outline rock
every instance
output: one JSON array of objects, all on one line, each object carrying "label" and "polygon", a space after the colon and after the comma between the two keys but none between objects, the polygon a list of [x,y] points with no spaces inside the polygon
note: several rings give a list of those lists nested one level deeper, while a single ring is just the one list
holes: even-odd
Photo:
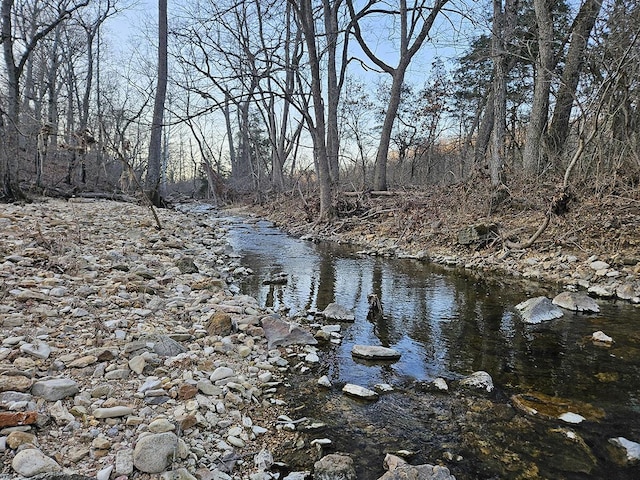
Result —
[{"label": "rock", "polygon": [[[564,415],[563,420],[568,419],[578,419],[573,415],[577,415],[589,421],[599,421],[605,417],[605,412],[601,409],[595,407],[588,403],[571,400],[558,397],[554,397],[536,392],[531,392],[526,394],[519,394],[511,397],[512,403],[516,409],[523,413],[543,419],[552,420],[560,418]],[[571,412],[572,416],[565,416]]]},{"label": "rock", "polygon": [[14,450],[18,449],[22,445],[30,444],[33,446],[37,446],[37,439],[35,435],[27,432],[13,431],[7,437],[6,442],[8,447]]},{"label": "rock", "polygon": [[603,261],[594,261],[589,264],[589,267],[593,270],[597,271],[604,270],[608,269],[611,265]]},{"label": "rock", "polygon": [[278,346],[303,345],[316,345],[317,341],[312,334],[295,323],[291,323],[272,316],[263,317],[261,321],[265,336],[268,342],[268,348],[271,349]]},{"label": "rock", "polygon": [[553,299],[553,304],[565,309],[575,311],[589,313],[598,313],[600,309],[597,303],[590,297],[584,293],[576,292],[562,292]]},{"label": "rock", "polygon": [[207,332],[211,335],[225,336],[230,335],[233,331],[233,326],[232,317],[228,313],[220,312],[215,312],[209,320],[206,326]]},{"label": "rock", "polygon": [[165,472],[160,476],[161,480],[197,480],[197,477],[193,476],[186,468],[178,468],[178,469],[166,472]]},{"label": "rock", "polygon": [[526,300],[515,307],[520,313],[525,323],[533,324],[542,323],[540,322],[556,319],[561,317],[564,315],[562,310],[554,305],[551,300],[544,296],[540,296]]},{"label": "rock", "polygon": [[323,376],[319,378],[317,382],[318,384],[319,385],[327,388],[331,388],[332,386],[332,384],[328,376],[324,375]]},{"label": "rock", "polygon": [[387,454],[384,460],[384,466],[388,471],[378,480],[405,480],[409,479],[416,480],[455,480],[455,478],[445,466],[436,466],[427,464],[415,466],[409,464],[403,459],[391,454]]},{"label": "rock", "polygon": [[150,434],[139,438],[133,452],[133,461],[135,468],[146,473],[160,473],[167,469],[171,462],[178,447],[178,437],[169,431],[164,433]]},{"label": "rock", "polygon": [[93,364],[99,361],[97,357],[93,355],[86,355],[75,360],[71,362],[66,366],[69,368],[84,368]]},{"label": "rock", "polygon": [[175,261],[175,266],[179,269],[182,274],[188,274],[199,273],[199,269],[195,264],[192,258],[188,257],[183,257]]},{"label": "rock", "polygon": [[171,357],[176,356],[187,351],[185,347],[173,339],[166,335],[152,334],[154,335],[146,335],[141,337],[140,341],[144,342],[148,345],[150,345],[153,352],[162,357]]},{"label": "rock", "polygon": [[371,360],[398,360],[402,355],[397,351],[391,348],[379,346],[354,345],[352,348],[351,354],[355,357]]},{"label": "rock", "polygon": [[27,477],[32,477],[36,475],[60,472],[62,469],[55,460],[45,455],[39,449],[24,449],[16,454],[12,462],[12,467],[17,474]]},{"label": "rock", "polygon": [[346,394],[356,397],[369,400],[375,400],[378,398],[378,394],[374,391],[358,385],[347,383],[341,390]]},{"label": "rock", "polygon": [[591,339],[593,343],[600,344],[607,346],[611,346],[614,342],[612,338],[601,331],[597,331],[592,334]]},{"label": "rock", "polygon": [[0,375],[0,392],[11,391],[24,392],[30,389],[32,385],[33,381],[29,378],[25,376],[19,375]]},{"label": "rock", "polygon": [[571,412],[567,412],[562,414],[558,417],[562,421],[573,424],[578,424],[585,420],[585,418],[581,415]]},{"label": "rock", "polygon": [[79,391],[79,386],[75,380],[68,378],[57,378],[54,379],[38,381],[34,383],[31,389],[31,393],[35,396],[41,397],[48,401],[56,401],[71,396],[76,395]]},{"label": "rock", "polygon": [[626,463],[631,464],[636,464],[640,459],[640,444],[629,440],[623,437],[610,438],[609,441],[611,444],[624,450],[625,453]]},{"label": "rock", "polygon": [[626,300],[632,300],[633,298],[638,296],[636,290],[632,284],[624,284],[619,286],[616,290],[616,296],[621,299]]},{"label": "rock", "polygon": [[341,454],[329,454],[314,463],[314,480],[356,480],[356,473],[353,460],[349,456]]},{"label": "rock", "polygon": [[458,243],[462,245],[474,245],[481,246],[496,238],[498,234],[498,225],[491,223],[488,224],[484,223],[478,223],[466,227],[458,231],[457,238]]},{"label": "rock", "polygon": [[147,365],[145,357],[142,355],[137,355],[128,360],[128,365],[131,371],[138,374],[142,374],[146,365]]},{"label": "rock", "polygon": [[174,425],[166,419],[161,418],[155,420],[149,424],[148,428],[150,432],[155,433],[160,433],[169,432],[175,430],[175,425]]},{"label": "rock", "polygon": [[75,420],[73,416],[61,402],[63,401],[59,400],[53,404],[49,406],[48,410],[51,415],[57,423],[61,425],[65,425]]},{"label": "rock", "polygon": [[121,475],[129,475],[133,472],[134,468],[133,459],[133,449],[126,448],[116,452],[115,463],[115,468],[116,474]]},{"label": "rock", "polygon": [[0,412],[0,428],[18,426],[35,424],[37,420],[38,416],[37,412],[33,411],[27,412]]},{"label": "rock", "polygon": [[345,307],[337,303],[330,303],[320,314],[327,320],[333,321],[350,322],[355,322],[355,314],[351,311]]},{"label": "rock", "polygon": [[36,341],[33,343],[28,343],[24,344],[20,347],[20,351],[24,353],[40,359],[47,359],[51,353],[51,347],[47,343],[40,341]]},{"label": "rock", "polygon": [[477,371],[466,377],[460,380],[459,383],[462,386],[480,390],[485,390],[490,393],[494,388],[492,377],[486,372],[482,371]]},{"label": "rock", "polygon": [[441,391],[448,391],[449,388],[445,379],[438,377],[431,382],[435,389]]},{"label": "rock", "polygon": [[134,411],[133,408],[124,406],[116,406],[112,407],[96,408],[92,413],[94,417],[100,419],[121,417],[133,414]]},{"label": "rock", "polygon": [[211,382],[215,382],[219,380],[227,379],[227,378],[235,376],[235,371],[229,367],[224,366],[220,366],[212,373],[209,379]]}]

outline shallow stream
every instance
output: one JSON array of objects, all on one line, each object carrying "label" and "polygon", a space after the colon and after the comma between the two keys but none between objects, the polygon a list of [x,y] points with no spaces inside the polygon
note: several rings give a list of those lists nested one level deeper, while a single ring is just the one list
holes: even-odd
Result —
[{"label": "shallow stream", "polygon": [[[507,278],[478,278],[464,271],[447,270],[422,261],[362,256],[350,247],[332,244],[316,244],[292,238],[264,221],[246,222],[238,218],[222,218],[227,225],[229,241],[242,264],[255,272],[239,284],[243,292],[255,297],[263,306],[290,309],[291,314],[323,308],[331,302],[338,302],[356,313],[354,324],[343,324],[341,345],[321,351],[322,366],[297,385],[299,414],[327,423],[327,427],[314,435],[332,439],[331,451],[349,452],[356,460],[359,480],[373,480],[383,475],[382,461],[385,453],[404,449],[413,452],[410,463],[445,463],[458,480],[536,478],[571,479],[604,478],[627,479],[640,478],[640,467],[628,465],[608,440],[618,436],[640,443],[640,309],[624,302],[600,301],[601,313],[596,315],[566,314],[560,319],[537,325],[524,325],[513,306],[531,296],[559,294],[557,287],[523,283]],[[577,425],[558,420],[525,415],[512,408],[511,395],[532,393],[565,399],[584,409],[585,402],[597,412],[604,412],[604,418],[590,418]],[[450,383],[479,369],[490,373],[497,389],[488,396],[470,395],[454,389],[448,393],[434,393],[424,385],[440,376]],[[371,363],[354,360],[349,352],[354,344],[384,345],[402,352],[401,360],[393,363]],[[378,383],[388,383],[396,389],[370,404],[343,396],[339,388],[347,382],[371,388]],[[374,323],[367,319],[369,293],[377,294],[384,307],[384,318]],[[611,348],[593,344],[588,338],[599,329],[616,340]],[[288,274],[286,285],[263,285],[263,279],[281,272]],[[320,393],[315,381],[326,373],[335,387]]]}]

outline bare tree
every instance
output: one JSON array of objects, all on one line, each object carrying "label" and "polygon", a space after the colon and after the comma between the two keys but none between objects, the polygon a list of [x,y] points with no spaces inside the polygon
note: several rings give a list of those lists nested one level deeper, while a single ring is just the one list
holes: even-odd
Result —
[{"label": "bare tree", "polygon": [[[412,60],[424,43],[437,16],[449,0],[435,0],[431,6],[426,0],[418,0],[410,4],[405,0],[398,0],[398,6],[381,7],[379,2],[375,0],[369,0],[364,7],[356,11],[353,0],[347,0],[353,28],[353,32],[360,46],[370,61],[384,72],[390,75],[392,79],[389,101],[382,127],[380,140],[376,156],[373,187],[377,190],[387,190],[387,160],[393,127],[400,102],[402,87],[406,72]],[[376,17],[380,16],[387,17],[390,22],[397,20],[400,25],[398,52],[398,63],[394,68],[376,54],[367,41],[363,33],[361,24],[365,18]]]},{"label": "bare tree", "polygon": [[162,151],[162,136],[164,113],[164,108],[168,79],[168,31],[167,8],[167,0],[158,0],[158,74],[153,113],[147,170],[144,188],[146,196],[154,206],[163,206],[164,202],[160,190]]},{"label": "bare tree", "polygon": [[89,1],[76,2],[63,0],[57,2],[55,13],[51,21],[45,23],[37,29],[31,37],[22,42],[16,42],[13,24],[13,11],[16,0],[3,0],[0,4],[0,38],[2,45],[7,78],[7,113],[5,150],[2,154],[0,160],[0,199],[9,200],[21,199],[25,196],[19,185],[20,179],[18,173],[21,137],[20,106],[21,102],[20,81],[28,61],[38,44],[61,23],[67,19],[77,10],[88,5]]}]

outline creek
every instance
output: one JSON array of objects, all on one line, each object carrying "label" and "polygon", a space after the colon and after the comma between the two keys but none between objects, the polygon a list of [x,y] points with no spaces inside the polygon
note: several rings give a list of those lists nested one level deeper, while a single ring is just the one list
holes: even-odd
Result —
[{"label": "creek", "polygon": [[[511,278],[481,277],[462,270],[450,270],[422,261],[361,255],[352,247],[328,243],[317,244],[290,237],[265,221],[248,221],[234,217],[220,217],[228,231],[228,240],[242,265],[251,268],[255,274],[238,280],[239,289],[275,311],[285,309],[293,316],[337,302],[355,312],[356,322],[342,324],[342,344],[321,349],[321,365],[294,384],[291,406],[299,406],[297,413],[327,424],[314,436],[331,438],[330,451],[346,452],[354,456],[359,480],[373,480],[383,475],[382,461],[386,452],[411,450],[410,464],[443,463],[458,480],[536,478],[571,479],[609,478],[624,479],[640,478],[639,466],[625,464],[624,454],[608,440],[619,436],[640,443],[640,309],[624,302],[600,301],[601,313],[590,315],[567,312],[559,319],[535,325],[524,324],[513,306],[532,296],[558,294],[558,287],[517,281]],[[576,425],[555,418],[523,414],[512,407],[513,394],[533,394],[569,401],[568,410],[603,412]],[[427,385],[437,377],[444,378],[449,384],[480,369],[492,376],[496,389],[488,396],[453,389],[446,393],[433,392]],[[384,345],[402,352],[401,360],[391,363],[362,362],[350,355],[353,344]],[[381,395],[377,402],[364,402],[344,396],[340,388],[347,382],[370,388],[379,383],[391,384],[395,391]],[[367,319],[369,293],[377,294],[383,305],[384,317],[374,322]],[[592,343],[589,337],[600,329],[616,341],[610,348]],[[289,281],[283,285],[263,285],[265,278],[284,271]],[[317,378],[326,373],[334,387],[324,390],[316,385]]]}]

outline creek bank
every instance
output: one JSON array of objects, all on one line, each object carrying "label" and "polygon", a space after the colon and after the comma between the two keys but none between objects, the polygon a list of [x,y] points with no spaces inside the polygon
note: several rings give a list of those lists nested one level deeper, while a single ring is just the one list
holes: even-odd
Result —
[{"label": "creek bank", "polygon": [[[640,236],[640,213],[628,204],[636,200],[585,198],[574,204],[567,215],[554,218],[552,224],[531,248],[519,250],[504,248],[499,238],[513,236],[507,230],[520,232],[521,237],[537,229],[541,220],[535,211],[524,212],[516,205],[487,218],[483,198],[471,199],[451,189],[439,190],[434,187],[432,191],[406,192],[380,198],[362,196],[347,212],[338,212],[338,219],[331,224],[314,223],[307,210],[316,199],[307,200],[305,209],[297,197],[282,195],[262,205],[235,207],[232,211],[268,219],[284,231],[309,241],[328,241],[361,247],[361,254],[415,259],[429,261],[449,268],[464,269],[471,275],[484,276],[488,274],[525,283],[531,281],[557,285],[559,290],[584,291],[593,297],[627,301],[640,305],[640,258],[637,240]],[[491,238],[464,234],[469,230],[491,234]]]}]

